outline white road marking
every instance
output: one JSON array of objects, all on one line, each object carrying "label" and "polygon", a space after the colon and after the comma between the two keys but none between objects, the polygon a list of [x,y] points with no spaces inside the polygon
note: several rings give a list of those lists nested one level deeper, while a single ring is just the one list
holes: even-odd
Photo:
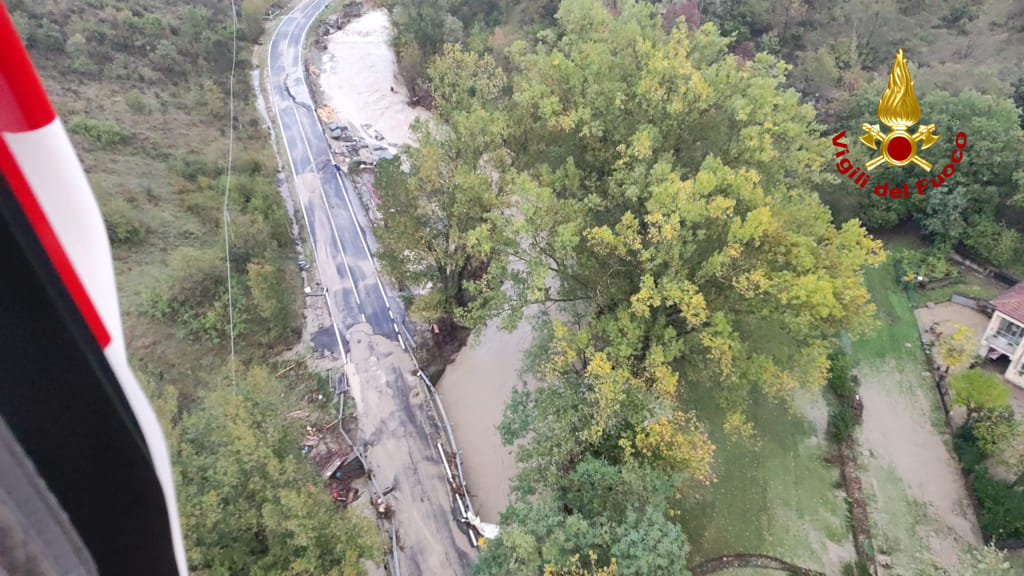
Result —
[{"label": "white road marking", "polygon": [[317,185],[321,193],[322,198],[336,243],[342,256],[347,275],[353,288],[356,298],[357,305],[361,305],[361,301],[359,297],[358,290],[354,281],[346,255],[334,222],[331,216],[329,205],[321,182],[319,178],[320,174],[318,170],[307,139],[296,107],[292,106],[293,111],[295,115],[299,131],[311,162],[314,174],[317,178]]},{"label": "white road marking", "polygon": [[[332,324],[336,338],[338,342],[340,352],[343,362],[347,364],[347,359],[337,323],[332,320]],[[329,313],[333,319],[334,316],[329,293],[326,289],[324,295],[329,309]]]},{"label": "white road marking", "polygon": [[[320,173],[313,155],[295,103],[293,102],[292,108],[296,117],[296,121],[314,173],[317,177],[317,183],[337,245],[342,255],[347,274],[355,294],[357,305],[361,306],[361,299],[352,275],[351,270],[332,215],[320,177]],[[303,85],[309,93],[308,88],[305,69],[301,57],[301,48],[305,41],[305,37],[314,19],[310,19],[303,30],[299,42],[299,49],[296,54],[297,64],[303,75]],[[312,1],[311,6],[317,3]]]},{"label": "white road marking", "polygon": [[[348,192],[336,169],[335,175],[346,203],[352,221],[365,253],[373,269],[374,277],[386,307],[390,312],[390,303],[382,284],[375,260],[369,249],[363,233],[357,221]],[[327,210],[327,214],[343,257],[351,283],[352,279],[347,259],[341,246],[333,218],[321,183],[318,177],[318,182]],[[305,42],[305,37],[314,19],[310,19],[303,30],[299,44],[300,48],[297,55],[299,69],[302,70],[304,86],[309,94],[308,81],[306,74],[306,69],[301,60],[301,47]],[[312,154],[308,138],[299,120],[299,129],[315,172],[319,176],[319,172]],[[325,136],[322,132],[321,136],[327,144],[328,151],[330,155],[330,145]],[[356,292],[357,304],[361,304],[357,290],[353,281],[352,284]],[[298,121],[299,119],[296,107],[292,105]],[[397,337],[399,333],[396,325],[395,332]]]},{"label": "white road marking", "polygon": [[[273,55],[274,44],[285,22],[294,15],[295,11],[292,11],[283,19],[272,36],[268,52],[268,79],[270,94],[269,94],[279,126],[288,157],[289,167],[293,176],[293,184],[298,189],[299,183],[287,138],[276,98],[274,93],[273,66],[271,59]],[[300,196],[298,199],[311,243],[316,268],[321,279],[324,278],[319,262],[316,247],[313,243],[312,230],[309,223],[305,205]],[[328,303],[329,313],[339,347],[344,359],[344,347],[330,301],[330,297],[326,287],[324,285],[326,299]],[[316,4],[311,2],[310,6]]]},{"label": "white road marking", "polygon": [[377,270],[376,263],[369,249],[362,232],[359,227],[349,196],[348,192],[337,171],[335,175],[341,189],[350,213],[352,220],[365,252],[368,258],[373,265],[375,278],[382,296],[389,309],[390,307],[387,296],[380,280],[379,273]]}]

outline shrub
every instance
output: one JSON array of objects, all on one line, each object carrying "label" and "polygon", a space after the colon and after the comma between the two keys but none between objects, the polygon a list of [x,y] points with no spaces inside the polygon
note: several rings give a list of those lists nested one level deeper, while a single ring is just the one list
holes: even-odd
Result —
[{"label": "shrub", "polygon": [[120,145],[126,142],[129,138],[129,134],[113,121],[99,120],[88,118],[81,118],[70,121],[68,125],[68,129],[71,133],[89,138],[104,148],[108,148]]},{"label": "shrub", "polygon": [[[47,51],[61,53],[64,49],[65,41],[60,27],[53,22],[45,18],[38,20],[30,17],[16,18],[19,31],[25,39],[27,47],[32,48],[37,47]],[[17,12],[18,17],[23,13]]]},{"label": "shrub", "polygon": [[111,242],[115,244],[131,244],[139,242],[143,239],[147,230],[145,224],[132,206],[120,196],[114,195],[104,199],[101,206],[102,213]]},{"label": "shrub", "polygon": [[973,426],[969,423],[960,427],[954,435],[953,440],[954,450],[957,454],[963,467],[970,473],[979,468],[984,466],[985,455],[978,445]]},{"label": "shrub", "polygon": [[853,365],[849,355],[841,348],[837,346],[829,356],[830,367],[827,388],[831,395],[829,403],[830,408],[827,429],[827,435],[834,444],[842,444],[850,438],[858,422],[853,410],[854,400],[859,386],[856,378],[851,374]]},{"label": "shrub", "polygon": [[972,478],[975,495],[981,509],[980,525],[983,532],[987,537],[995,540],[1024,538],[1024,493],[990,476],[985,468],[979,468]]},{"label": "shrub", "polygon": [[244,214],[232,215],[229,231],[230,235],[230,248],[232,265],[242,269],[250,262],[258,258],[265,253],[270,245],[271,235],[270,228],[259,214],[252,215]]},{"label": "shrub", "polygon": [[897,250],[892,252],[896,271],[902,283],[915,283],[918,276],[931,280],[953,276],[957,271],[949,260],[945,250],[941,248],[933,248],[928,250]]},{"label": "shrub", "polygon": [[858,390],[855,382],[851,376],[852,368],[852,362],[848,354],[839,347],[829,355],[830,367],[828,385],[829,390],[840,400],[845,402],[852,400]]},{"label": "shrub", "polygon": [[978,444],[977,432],[973,424],[967,423],[954,434],[954,449],[970,478],[975,497],[980,509],[979,523],[986,539],[1012,539],[1024,537],[1024,492],[991,476],[986,465],[984,451]]},{"label": "shrub", "polygon": [[222,254],[215,250],[203,250],[191,247],[180,247],[173,252],[168,259],[166,280],[153,296],[151,303],[151,311],[159,317],[171,314],[180,319],[193,309],[199,308],[214,300],[226,287],[225,265]]},{"label": "shrub", "polygon": [[194,181],[201,176],[212,179],[217,178],[224,172],[224,169],[217,160],[203,155],[193,153],[184,155],[177,158],[171,165],[171,171],[182,178],[190,181]]},{"label": "shrub", "polygon": [[148,100],[143,94],[136,90],[132,90],[125,95],[124,99],[129,110],[137,114],[148,112],[149,108]]},{"label": "shrub", "polygon": [[1015,417],[1013,409],[1009,406],[1000,408],[982,410],[978,415],[973,427],[978,446],[985,454],[990,456],[996,453],[1011,440],[1020,433],[1020,426]]},{"label": "shrub", "polygon": [[235,159],[234,169],[237,174],[251,175],[256,176],[266,176],[268,179],[274,175],[274,170],[271,159],[257,154],[250,153],[241,155]]},{"label": "shrub", "polygon": [[290,286],[281,268],[261,261],[252,261],[247,264],[251,296],[251,303],[259,316],[268,323],[267,334],[271,339],[282,337],[292,332],[296,325],[295,302],[295,296],[290,291]]},{"label": "shrub", "polygon": [[1019,263],[1021,254],[1021,246],[1024,242],[1020,233],[1001,224],[990,220],[978,218],[972,224],[970,234],[966,235],[963,241],[965,246],[970,254],[978,258],[999,266],[1009,266]]},{"label": "shrub", "polygon": [[229,318],[229,301],[227,289],[223,290],[217,300],[202,313],[188,316],[191,321],[183,324],[187,335],[191,337],[200,336],[210,343],[217,344],[227,341],[230,337],[229,329],[233,320],[234,336],[238,337],[247,329],[249,317],[245,303],[245,288],[244,277],[232,274],[233,292],[231,306],[232,317]]},{"label": "shrub", "polygon": [[827,433],[831,441],[836,444],[841,444],[850,438],[856,425],[856,419],[851,406],[845,402],[837,402],[830,412],[827,427]]},{"label": "shrub", "polygon": [[902,203],[880,201],[876,197],[869,201],[865,202],[862,206],[860,214],[860,219],[868,229],[873,231],[882,230],[886,230],[895,227],[906,215],[907,210],[903,207]]}]

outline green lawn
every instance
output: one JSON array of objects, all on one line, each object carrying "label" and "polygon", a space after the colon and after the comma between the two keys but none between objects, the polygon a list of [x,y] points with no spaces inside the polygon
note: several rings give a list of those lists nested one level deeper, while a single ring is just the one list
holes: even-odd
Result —
[{"label": "green lawn", "polygon": [[[924,370],[924,357],[919,344],[920,339],[917,324],[906,293],[896,280],[892,261],[888,260],[877,268],[866,270],[865,280],[877,310],[876,316],[878,324],[873,332],[856,340],[853,344],[853,354],[855,362],[886,360],[895,360],[899,362],[918,362]],[[911,347],[907,348],[906,343],[912,343]]]},{"label": "green lawn", "polygon": [[1015,569],[1017,574],[1024,574],[1024,551],[1017,550],[1007,552],[1007,558],[1011,565]]},{"label": "green lawn", "polygon": [[992,279],[966,272],[962,281],[935,289],[917,291],[917,300],[922,303],[948,300],[954,292],[960,292],[976,298],[991,299],[997,296],[1008,288]]},{"label": "green lawn", "polygon": [[[865,279],[877,309],[878,325],[873,332],[852,342],[852,354],[857,368],[864,376],[873,375],[875,385],[879,374],[887,374],[884,384],[891,394],[927,404],[922,408],[949,448],[949,441],[940,404],[929,376],[921,374],[928,367],[920,344],[917,323],[906,292],[897,281],[892,262],[888,261],[877,268],[866,272]],[[930,555],[926,528],[932,521],[926,505],[913,496],[903,478],[891,467],[872,454],[866,454],[860,458],[859,468],[869,507],[873,541],[876,549],[889,555],[910,574],[929,574],[928,559]]]},{"label": "green lawn", "polygon": [[920,374],[927,370],[927,363],[921,346],[917,322],[906,291],[897,282],[892,262],[887,261],[875,269],[865,271],[865,280],[877,310],[876,318],[878,323],[872,333],[852,341],[852,355],[856,365],[886,361],[893,362],[901,374],[914,375],[892,383],[906,391],[916,388],[925,392],[924,397],[930,399],[928,410],[933,425],[945,435],[944,415],[930,379]]},{"label": "green lawn", "polygon": [[[834,543],[830,548],[848,547],[852,550],[843,495],[838,488],[838,470],[824,462],[825,447],[817,440],[812,422],[762,398],[755,400],[750,417],[760,435],[759,444],[753,447],[729,440],[722,430],[723,411],[706,391],[693,390],[692,405],[707,423],[716,448],[717,482],[694,497],[683,507],[684,527],[691,541],[693,561],[739,552],[771,554],[802,565],[831,573],[839,572],[840,563],[831,556],[827,541]],[[825,411],[824,402],[815,399],[816,408]]]}]

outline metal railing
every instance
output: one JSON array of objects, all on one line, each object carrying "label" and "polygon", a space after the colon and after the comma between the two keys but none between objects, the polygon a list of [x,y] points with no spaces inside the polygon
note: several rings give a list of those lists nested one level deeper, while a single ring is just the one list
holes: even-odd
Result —
[{"label": "metal railing", "polygon": [[[438,410],[439,418],[445,430],[450,450],[454,455],[458,480],[457,484],[452,477],[453,488],[457,488],[455,495],[459,507],[463,510],[463,503],[458,492],[462,492],[465,499],[465,507],[464,511],[468,511],[469,515],[475,515],[469,496],[468,488],[465,481],[460,453],[457,446],[451,425],[440,397],[435,387],[420,367],[414,351],[415,347],[415,342],[409,334],[409,346],[406,346],[403,337],[399,334],[399,342],[408,353],[414,364],[418,375],[425,385]],[[477,546],[476,539],[470,538],[473,546]],[[473,532],[472,527],[468,527],[471,537]],[[448,468],[446,460],[444,467]]]},{"label": "metal railing", "polygon": [[997,331],[988,336],[986,340],[988,344],[996,348],[1010,356],[1013,356],[1021,342],[1022,339],[1019,335],[1015,337],[1005,332]]},{"label": "metal railing", "polygon": [[[459,520],[462,521],[475,514],[470,500],[469,493],[464,476],[460,453],[457,446],[451,425],[437,390],[426,375],[420,368],[413,352],[409,350],[410,355],[416,367],[418,374],[426,386],[438,410],[439,417],[445,428],[450,450],[455,459],[458,482],[448,474],[451,480],[454,496],[461,512],[467,517]],[[477,540],[474,536],[474,528],[466,523],[472,547],[477,548]],[[442,453],[442,462],[447,470],[448,466]]]}]

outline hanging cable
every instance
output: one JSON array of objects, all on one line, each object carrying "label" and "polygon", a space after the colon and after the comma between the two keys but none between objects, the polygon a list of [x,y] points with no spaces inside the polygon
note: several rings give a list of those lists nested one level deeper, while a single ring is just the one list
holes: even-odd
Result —
[{"label": "hanging cable", "polygon": [[234,82],[237,46],[237,23],[236,0],[231,0],[232,28],[232,58],[229,82],[229,144],[225,188],[223,206],[225,257],[227,273],[229,324],[231,378],[233,391],[237,394],[235,358],[235,334],[233,316],[233,300],[231,276],[229,229],[229,211],[228,207],[229,199],[233,153],[234,127]]}]

